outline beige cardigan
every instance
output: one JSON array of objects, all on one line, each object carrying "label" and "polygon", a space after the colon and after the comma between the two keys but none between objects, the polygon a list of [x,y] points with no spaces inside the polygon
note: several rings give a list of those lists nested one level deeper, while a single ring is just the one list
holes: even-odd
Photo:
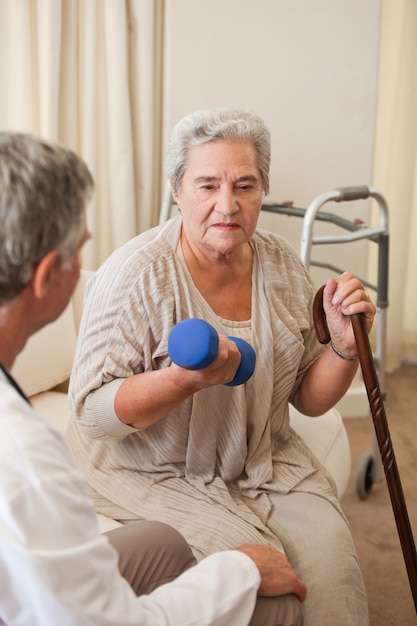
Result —
[{"label": "beige cardigan", "polygon": [[206,554],[248,542],[270,542],[280,548],[279,539],[273,536],[265,524],[271,509],[268,492],[286,493],[294,489],[322,495],[339,509],[333,481],[289,425],[288,400],[297,405],[297,390],[305,372],[322,351],[312,326],[311,309],[315,288],[296,252],[279,236],[260,230],[253,235],[254,259],[252,289],[252,343],[257,355],[255,374],[245,385],[235,387],[219,386],[198,392],[154,425],[140,431],[121,423],[113,411],[114,397],[122,381],[132,374],[169,366],[167,351],[168,335],[173,325],[186,317],[204,318],[220,332],[227,333],[218,318],[196,289],[185,265],[175,252],[181,230],[181,216],[137,237],[115,252],[104,264],[89,283],[70,389],[73,416],[67,436],[76,461],[93,490],[102,495],[95,501],[105,514],[121,519],[130,518],[158,519],[170,523],[182,532],[191,545]]}]

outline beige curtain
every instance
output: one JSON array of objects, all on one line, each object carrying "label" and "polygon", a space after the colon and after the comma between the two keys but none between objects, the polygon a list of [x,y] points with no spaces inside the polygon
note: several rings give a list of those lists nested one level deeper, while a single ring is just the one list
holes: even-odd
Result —
[{"label": "beige curtain", "polygon": [[83,156],[89,165],[96,181],[96,195],[89,209],[88,222],[94,237],[84,250],[83,265],[93,270],[117,247],[136,234],[156,223],[159,206],[160,157],[159,140],[161,39],[163,0],[0,0],[0,83],[3,87],[0,102],[0,128],[36,133],[70,146]]},{"label": "beige curtain", "polygon": [[[0,0],[0,128],[34,132],[70,145],[86,159],[96,179],[96,194],[87,218],[94,238],[84,252],[83,265],[93,270],[117,247],[133,236],[157,223],[161,191],[161,100],[164,0]],[[403,360],[417,361],[417,294],[414,270],[417,266],[417,58],[417,0],[382,0],[381,41],[376,133],[374,184],[385,194],[390,210],[390,255],[389,300],[387,327],[387,370],[395,370]],[[375,255],[370,260],[370,277],[375,274]]]},{"label": "beige curtain", "polygon": [[[404,361],[417,362],[417,148],[417,2],[413,0],[382,0],[380,60],[375,152],[374,184],[384,193],[388,203],[390,219],[389,225],[390,241],[389,301],[387,319],[387,371],[394,371]],[[375,273],[375,258],[371,257],[371,271]]]}]

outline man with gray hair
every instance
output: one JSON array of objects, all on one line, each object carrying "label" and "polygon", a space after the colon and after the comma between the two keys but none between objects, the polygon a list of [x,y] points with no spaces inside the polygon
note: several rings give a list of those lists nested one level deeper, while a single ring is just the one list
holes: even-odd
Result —
[{"label": "man with gray hair", "polygon": [[303,624],[301,601],[305,599],[306,589],[282,553],[267,545],[247,545],[213,555],[197,565],[191,549],[180,534],[168,525],[160,522],[137,522],[100,535],[97,526],[95,511],[85,491],[84,480],[75,467],[62,437],[36,413],[10,373],[14,360],[32,334],[57,318],[67,306],[79,278],[81,250],[89,235],[86,223],[86,206],[91,197],[94,184],[87,166],[73,151],[30,135],[15,133],[0,133],[0,542],[0,623],[19,626],[56,625],[195,625],[242,626],[251,620],[257,595],[272,596],[285,595],[276,624]]}]

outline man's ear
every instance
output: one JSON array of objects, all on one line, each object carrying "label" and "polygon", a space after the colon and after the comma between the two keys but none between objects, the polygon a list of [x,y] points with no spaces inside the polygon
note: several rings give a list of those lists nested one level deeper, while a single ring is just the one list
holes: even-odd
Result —
[{"label": "man's ear", "polygon": [[40,300],[47,293],[53,270],[56,265],[58,258],[58,251],[55,249],[47,253],[36,266],[32,279],[33,288],[35,296]]}]

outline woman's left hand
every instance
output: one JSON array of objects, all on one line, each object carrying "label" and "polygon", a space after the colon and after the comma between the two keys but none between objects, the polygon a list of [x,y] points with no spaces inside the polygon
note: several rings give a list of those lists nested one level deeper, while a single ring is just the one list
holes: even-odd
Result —
[{"label": "woman's left hand", "polygon": [[365,317],[368,333],[370,332],[376,312],[376,308],[359,279],[349,272],[344,272],[337,281],[333,277],[328,280],[323,292],[323,304],[331,337],[334,344],[340,351],[346,354],[356,354],[356,346],[350,316],[357,313],[363,313]]}]

